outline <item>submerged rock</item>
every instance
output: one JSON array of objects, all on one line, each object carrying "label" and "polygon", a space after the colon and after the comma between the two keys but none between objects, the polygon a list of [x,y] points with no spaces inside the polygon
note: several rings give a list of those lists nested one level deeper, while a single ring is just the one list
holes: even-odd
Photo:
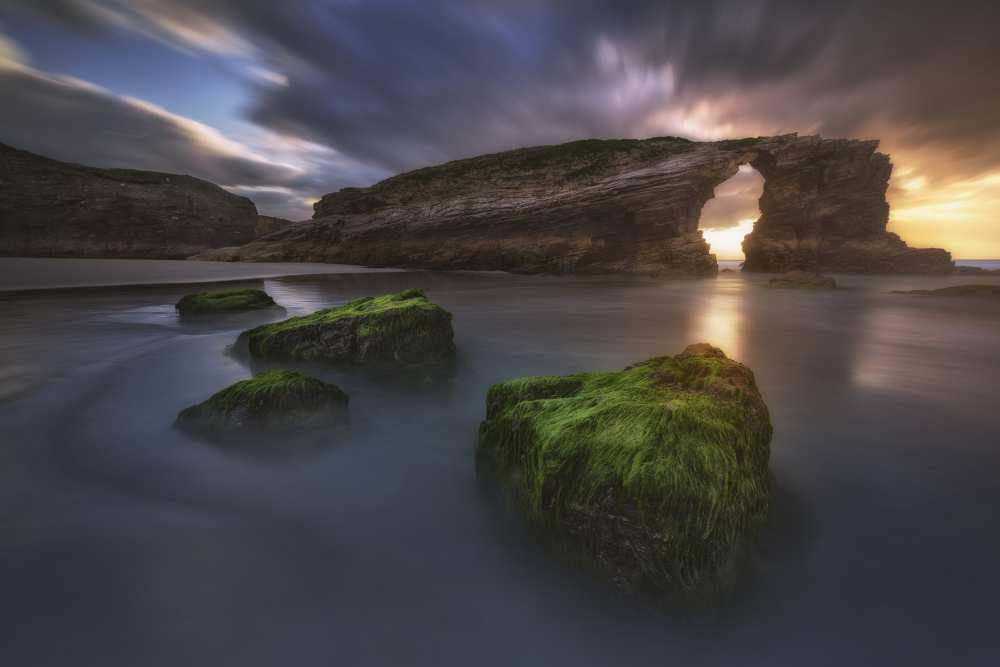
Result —
[{"label": "submerged rock", "polygon": [[246,432],[285,432],[335,424],[346,419],[348,395],[336,386],[296,372],[287,370],[270,370],[234,384],[216,393],[204,402],[180,411],[175,424],[186,430],[211,435],[222,435]]},{"label": "submerged rock", "polygon": [[816,273],[801,271],[790,271],[778,277],[772,278],[768,283],[768,287],[787,288],[817,288],[828,289],[837,287],[836,281],[831,277]]},{"label": "submerged rock", "polygon": [[984,275],[988,276],[993,275],[1000,275],[1000,269],[987,269],[982,267],[972,266],[963,266],[955,266],[953,273],[959,275]]},{"label": "submerged rock", "polygon": [[246,341],[250,354],[257,359],[319,361],[349,364],[421,365],[450,358],[455,352],[450,313],[427,299],[421,290],[412,289],[395,294],[357,299],[339,307],[321,310],[311,314],[261,326],[243,333],[240,339]]},{"label": "submerged rock", "polygon": [[1000,298],[1000,284],[971,284],[967,285],[960,285],[930,290],[896,290],[892,293],[931,296],[960,297],[977,297]]},{"label": "submerged rock", "polygon": [[487,415],[479,430],[479,457],[510,487],[534,520],[568,539],[576,549],[608,571],[620,585],[690,589],[717,579],[733,561],[741,546],[768,514],[770,489],[768,463],[772,430],[768,410],[757,388],[753,373],[708,344],[697,344],[674,357],[655,358],[620,371],[520,378],[492,386],[487,395]]},{"label": "submerged rock", "polygon": [[256,289],[229,289],[184,295],[175,306],[177,311],[182,315],[197,315],[259,309],[275,307],[276,303],[266,292]]}]

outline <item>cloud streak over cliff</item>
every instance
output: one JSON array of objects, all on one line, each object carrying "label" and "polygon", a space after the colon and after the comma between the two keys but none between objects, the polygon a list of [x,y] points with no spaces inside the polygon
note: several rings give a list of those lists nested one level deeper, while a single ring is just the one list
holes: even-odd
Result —
[{"label": "cloud streak over cliff", "polygon": [[[242,118],[270,135],[301,140],[334,151],[336,163],[312,162],[330,171],[301,181],[283,173],[276,157],[251,148],[268,165],[215,158],[224,173],[249,171],[240,185],[288,188],[303,200],[323,193],[321,187],[357,182],[439,161],[520,146],[589,137],[679,135],[705,139],[798,131],[832,136],[878,137],[910,179],[922,178],[921,201],[958,183],[1000,172],[1000,83],[994,72],[999,50],[994,33],[1000,18],[998,3],[829,2],[807,3],[784,1],[653,2],[451,0],[277,3],[260,0],[133,0],[61,0],[44,4],[7,0],[11,16],[96,39],[107,33],[127,33],[202,58],[224,58],[246,77]],[[914,191],[896,187],[892,201],[902,212],[920,205]],[[1000,252],[1000,233],[972,220],[965,231],[991,239]],[[22,49],[32,53],[32,39],[13,33]],[[205,159],[181,153],[174,165]]]}]

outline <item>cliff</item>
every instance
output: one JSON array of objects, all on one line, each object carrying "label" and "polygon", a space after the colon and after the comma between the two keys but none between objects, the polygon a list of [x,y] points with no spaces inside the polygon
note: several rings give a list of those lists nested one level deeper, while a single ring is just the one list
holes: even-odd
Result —
[{"label": "cliff", "polygon": [[203,254],[203,258],[258,261],[317,261],[418,268],[500,270],[531,273],[629,273],[651,275],[707,275],[717,271],[716,261],[697,226],[702,208],[719,184],[735,174],[740,164],[752,164],[765,178],[760,220],[745,241],[747,271],[951,272],[953,266],[946,250],[913,250],[886,229],[889,208],[885,196],[892,167],[886,155],[876,152],[878,141],[833,140],[793,135],[700,143],[670,136],[645,140],[584,140],[561,145],[526,148],[447,163],[395,176],[368,188],[348,188],[325,196],[315,206],[314,221],[297,224],[238,249]]},{"label": "cliff", "polygon": [[277,230],[276,219],[259,217],[254,203],[210,183],[190,176],[123,169],[101,169],[57,161],[0,144],[0,255],[19,256],[125,257],[142,258],[183,258],[214,247],[246,244],[261,234]]}]

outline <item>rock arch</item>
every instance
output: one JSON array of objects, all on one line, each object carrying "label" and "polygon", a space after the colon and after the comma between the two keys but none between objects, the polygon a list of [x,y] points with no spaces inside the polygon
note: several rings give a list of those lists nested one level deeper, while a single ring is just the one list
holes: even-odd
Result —
[{"label": "rock arch", "polygon": [[889,208],[885,196],[891,171],[889,157],[877,151],[878,141],[835,140],[791,135],[707,142],[668,137],[639,140],[587,140],[554,146],[539,146],[460,160],[395,176],[367,188],[347,188],[323,197],[315,206],[315,218],[225,254],[230,259],[343,262],[369,265],[449,269],[504,270],[531,273],[614,273],[707,275],[717,272],[717,264],[699,230],[700,213],[717,186],[735,174],[741,164],[750,164],[764,176],[761,216],[744,242],[747,271],[783,271],[795,268],[828,271],[895,272],[951,272],[950,255],[941,249],[911,250],[896,235],[886,232]]}]

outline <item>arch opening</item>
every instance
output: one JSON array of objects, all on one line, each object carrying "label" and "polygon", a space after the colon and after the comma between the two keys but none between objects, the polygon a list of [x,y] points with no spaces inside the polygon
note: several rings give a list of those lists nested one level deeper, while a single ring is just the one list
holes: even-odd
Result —
[{"label": "arch opening", "polygon": [[761,214],[759,202],[764,190],[764,178],[759,171],[749,164],[742,164],[734,175],[715,188],[714,197],[708,201],[702,209],[699,221],[699,227],[710,246],[710,251],[716,254],[722,268],[727,263],[737,264],[745,259],[741,244],[744,237],[752,231],[754,224]]}]

